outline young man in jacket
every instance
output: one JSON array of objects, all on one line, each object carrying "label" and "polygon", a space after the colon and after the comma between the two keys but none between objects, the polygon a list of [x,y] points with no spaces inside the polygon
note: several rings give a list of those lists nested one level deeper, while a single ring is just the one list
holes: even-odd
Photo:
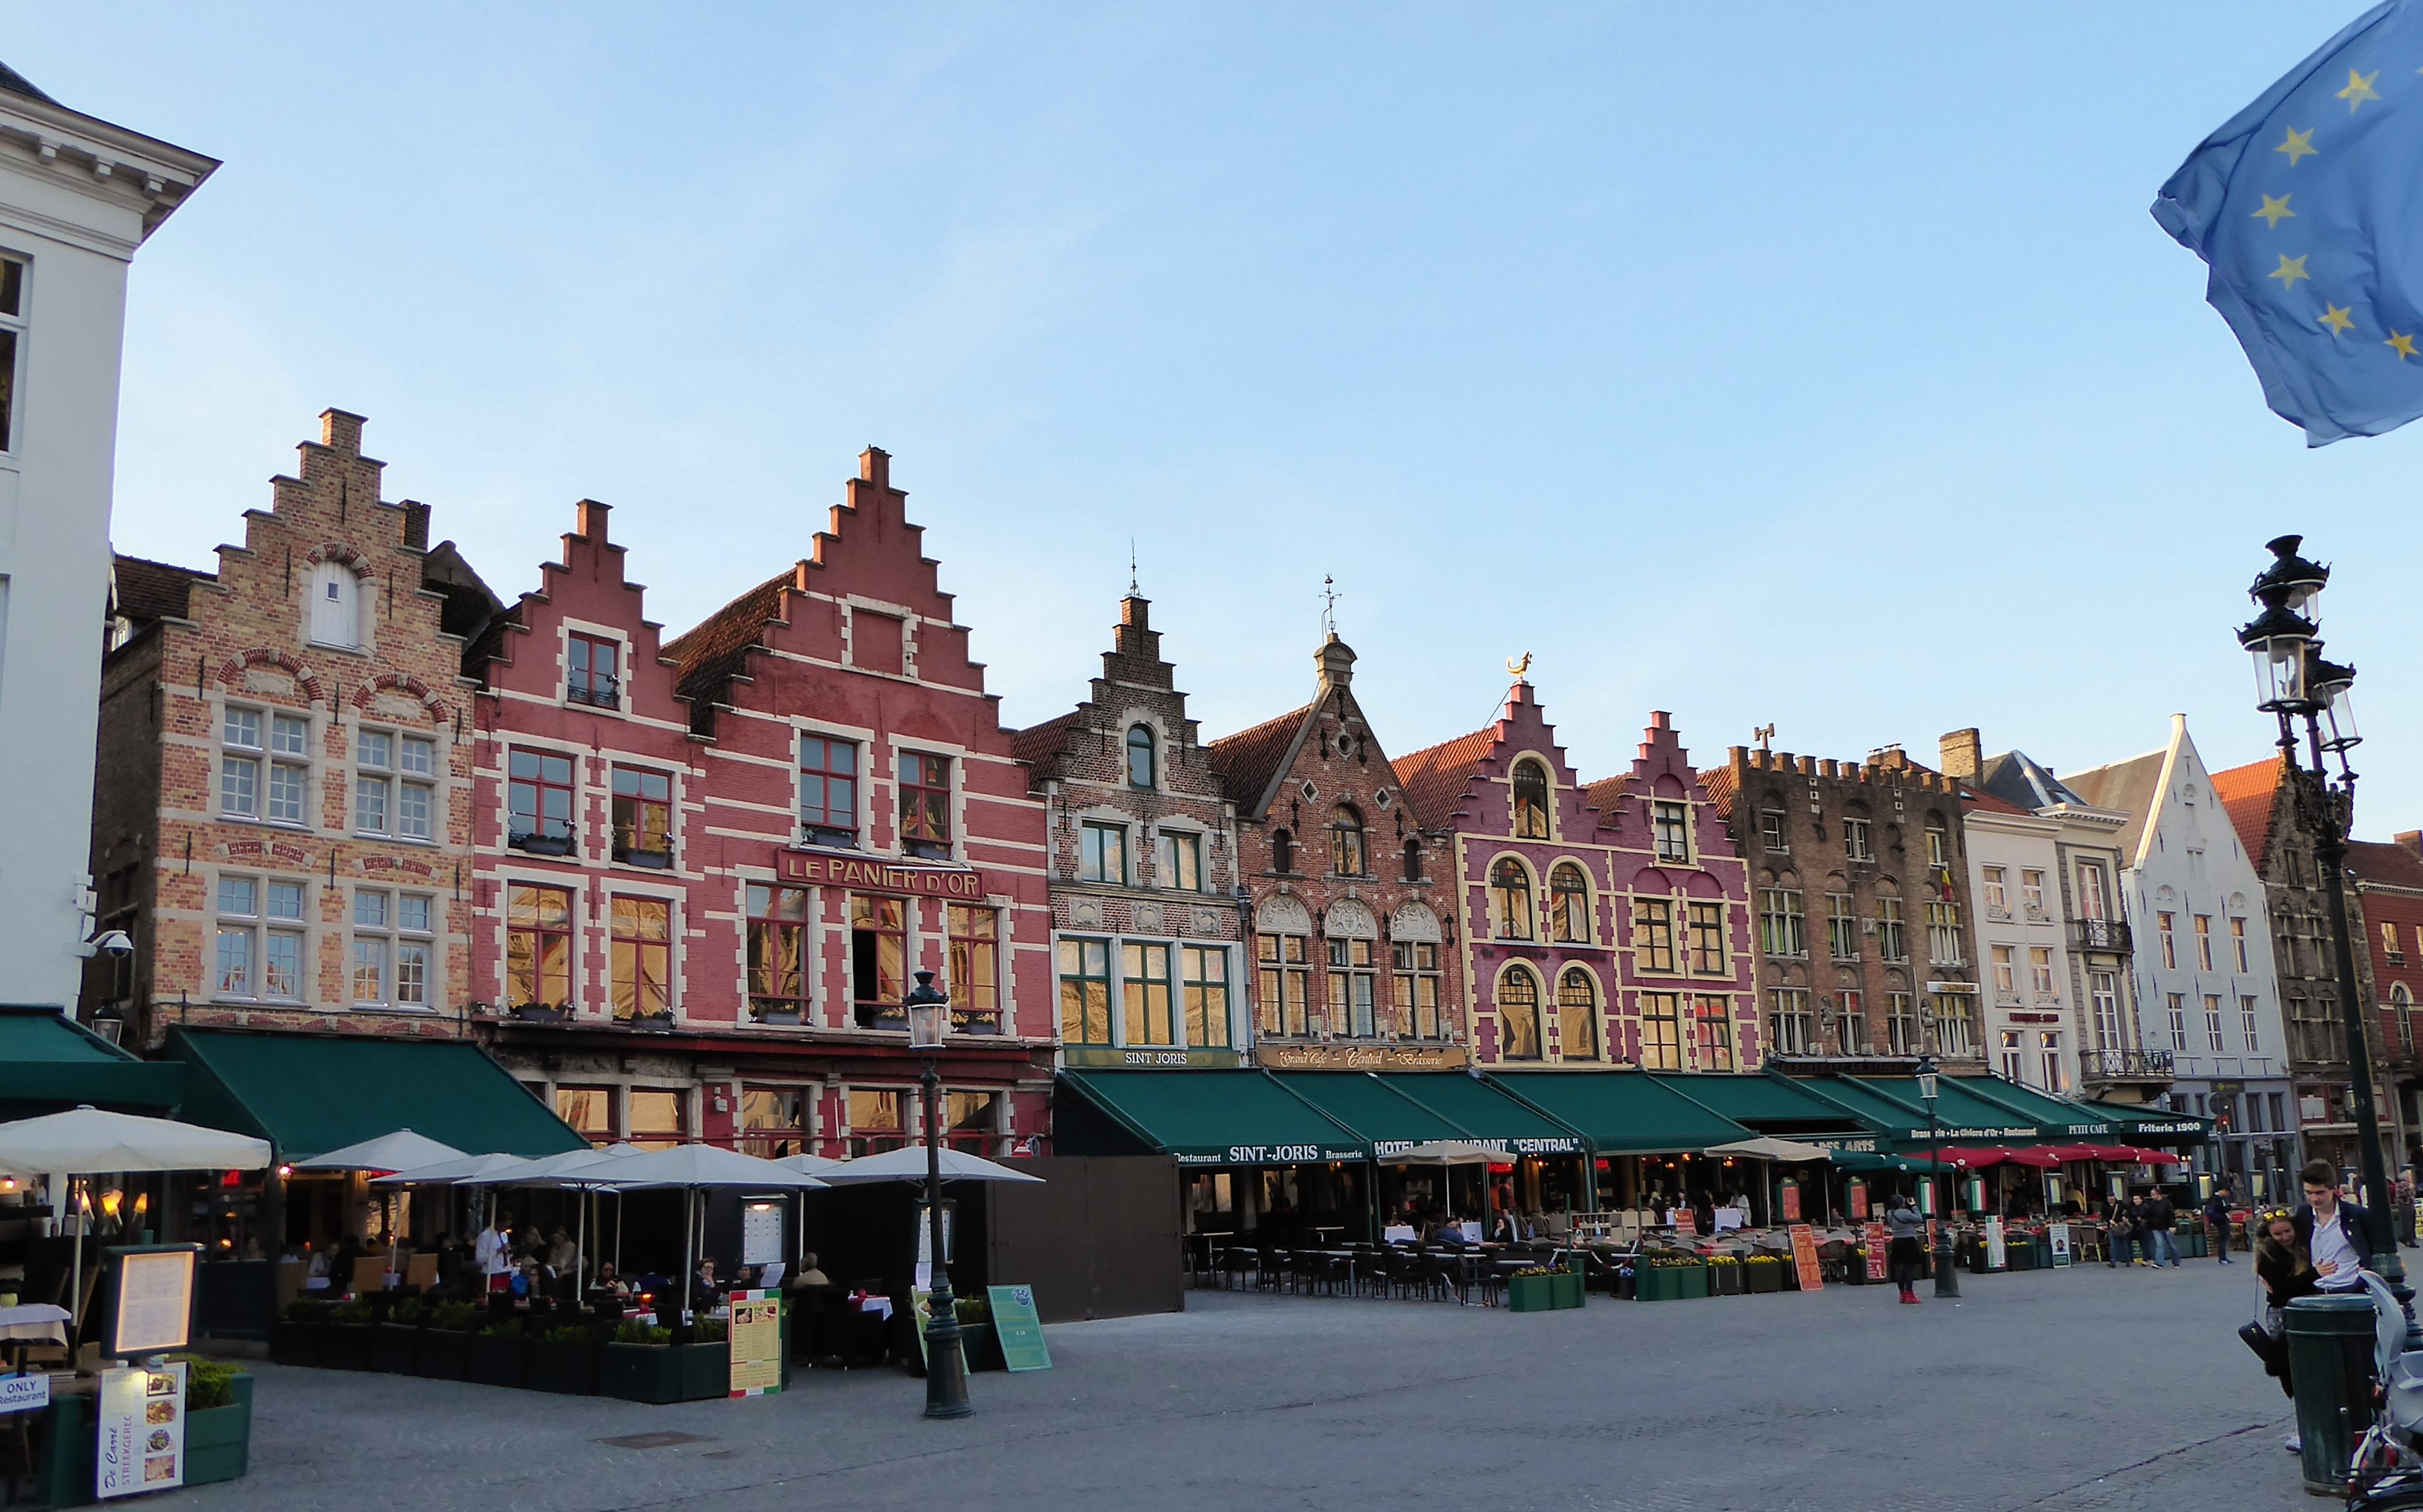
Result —
[{"label": "young man in jacket", "polygon": [[2300,1172],[2304,1199],[2293,1215],[2298,1239],[2314,1265],[2319,1290],[2329,1293],[2352,1291],[2362,1284],[2358,1271],[2368,1263],[2374,1252],[2368,1215],[2363,1207],[2338,1200],[2338,1173],[2330,1161],[2319,1158],[2307,1162]]},{"label": "young man in jacket", "polygon": [[2179,1268],[2180,1261],[2172,1231],[2176,1217],[2176,1208],[2168,1195],[2157,1187],[2145,1205],[2145,1225],[2146,1232],[2146,1252],[2154,1266],[2160,1268],[2166,1257],[2171,1268]]}]

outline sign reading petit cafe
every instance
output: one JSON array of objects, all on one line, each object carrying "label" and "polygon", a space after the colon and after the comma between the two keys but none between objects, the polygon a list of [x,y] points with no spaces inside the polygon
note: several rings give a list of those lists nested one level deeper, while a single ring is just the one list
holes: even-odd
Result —
[{"label": "sign reading petit cafe", "polygon": [[862,856],[780,848],[774,852],[775,871],[782,881],[952,899],[977,900],[987,895],[981,873],[972,869],[897,865]]}]

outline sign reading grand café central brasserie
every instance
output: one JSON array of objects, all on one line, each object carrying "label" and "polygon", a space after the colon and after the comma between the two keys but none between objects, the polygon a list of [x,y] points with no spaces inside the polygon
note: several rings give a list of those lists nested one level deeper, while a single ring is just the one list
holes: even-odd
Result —
[{"label": "sign reading grand caf\u00e9 central brasserie", "polygon": [[978,900],[987,895],[982,875],[977,870],[960,867],[907,865],[856,854],[786,848],[774,850],[774,867],[779,878],[786,882],[961,900]]}]

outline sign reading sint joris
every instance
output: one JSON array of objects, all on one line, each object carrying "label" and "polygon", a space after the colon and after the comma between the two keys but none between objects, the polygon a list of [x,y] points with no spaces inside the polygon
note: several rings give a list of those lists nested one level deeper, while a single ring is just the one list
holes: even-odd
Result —
[{"label": "sign reading sint joris", "polygon": [[865,857],[788,849],[774,851],[775,870],[783,881],[957,899],[977,900],[986,895],[982,874],[973,869],[905,866]]}]

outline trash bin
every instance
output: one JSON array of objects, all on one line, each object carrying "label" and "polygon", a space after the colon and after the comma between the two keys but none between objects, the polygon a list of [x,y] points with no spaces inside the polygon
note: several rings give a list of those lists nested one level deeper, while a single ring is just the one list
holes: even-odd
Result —
[{"label": "trash bin", "polygon": [[2302,1452],[2302,1467],[2307,1491],[2336,1496],[2342,1494],[2353,1447],[2369,1424],[2376,1318],[2369,1296],[2356,1295],[2300,1297],[2285,1309],[2286,1337]]}]

